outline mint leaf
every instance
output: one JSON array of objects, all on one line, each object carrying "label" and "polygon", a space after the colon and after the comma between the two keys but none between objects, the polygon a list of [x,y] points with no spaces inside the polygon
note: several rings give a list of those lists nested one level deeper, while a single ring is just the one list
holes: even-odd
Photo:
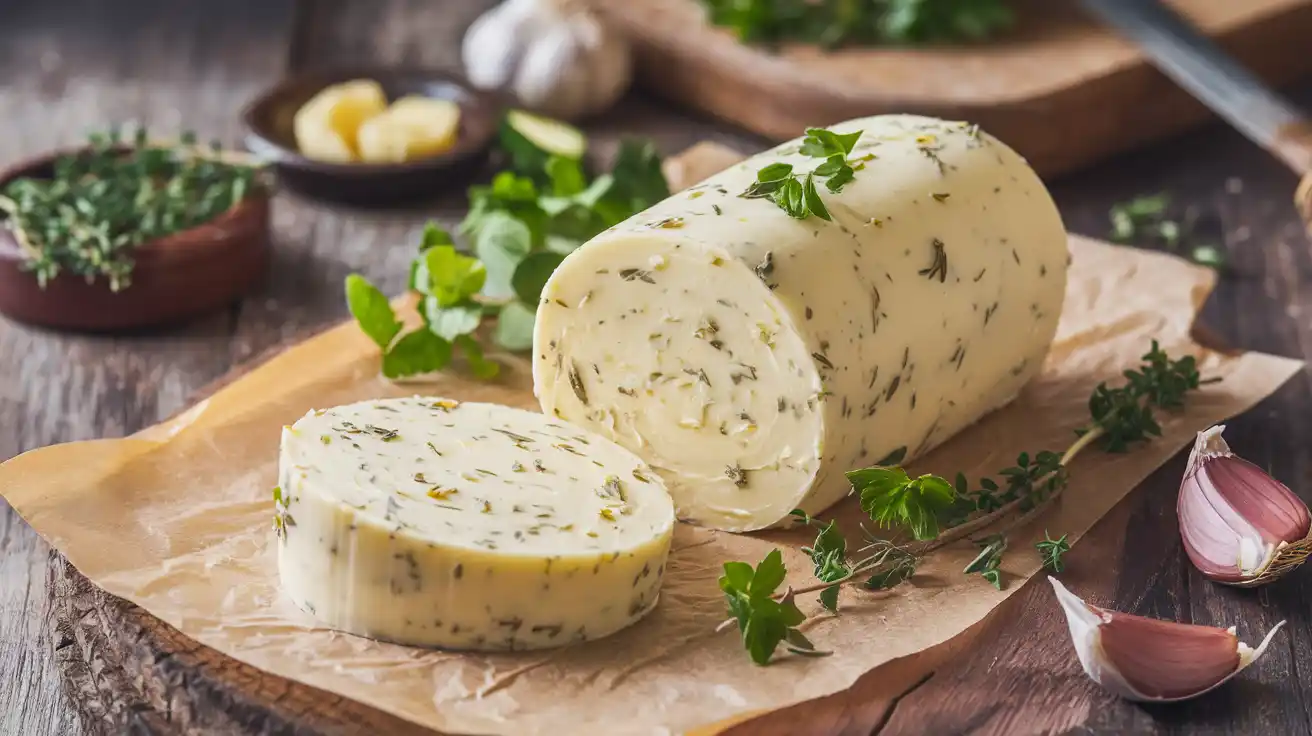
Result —
[{"label": "mint leaf", "polygon": [[611,173],[613,183],[606,198],[622,203],[630,214],[644,210],[669,196],[670,190],[662,170],[660,157],[652,141],[627,139],[621,141]]},{"label": "mint leaf", "polygon": [[402,328],[402,324],[397,318],[387,298],[371,283],[360,274],[349,274],[345,281],[345,292],[349,310],[359,324],[362,331],[385,351]]},{"label": "mint leaf", "polygon": [[452,348],[450,343],[430,331],[420,329],[406,334],[383,355],[382,372],[388,378],[399,378],[441,370],[449,363],[452,355]]},{"label": "mint leaf", "polygon": [[724,574],[719,581],[721,589],[727,593],[738,593],[747,594],[754,575],[754,571],[751,565],[745,562],[737,561],[724,562]]},{"label": "mint leaf", "polygon": [[433,247],[441,245],[453,245],[454,243],[447,231],[436,224],[437,223],[430,222],[426,224],[422,234],[419,250],[421,253]]},{"label": "mint leaf", "polygon": [[786,570],[782,560],[782,556],[778,548],[770,551],[757,567],[749,588],[749,593],[754,599],[771,595],[779,585],[783,583],[786,575]]},{"label": "mint leaf", "polygon": [[528,225],[506,212],[494,212],[489,214],[480,227],[474,239],[474,251],[484,265],[487,274],[482,293],[490,299],[501,300],[515,297],[511,279],[517,266],[532,250],[532,238]]},{"label": "mint leaf", "polygon": [[478,378],[484,380],[489,380],[496,377],[500,371],[500,364],[495,361],[485,359],[481,346],[470,335],[461,335],[455,338],[454,345],[463,353],[472,373]]},{"label": "mint leaf", "polygon": [[458,337],[476,331],[482,320],[482,306],[473,302],[466,302],[449,306],[443,306],[436,297],[425,297],[421,305],[422,314],[430,331],[447,341],[453,341]]},{"label": "mint leaf", "polygon": [[512,286],[519,299],[527,305],[538,305],[543,288],[554,271],[565,258],[561,254],[545,251],[541,251],[531,254],[518,264],[512,277]]},{"label": "mint leaf", "polygon": [[535,318],[535,313],[531,308],[520,302],[515,301],[507,304],[500,312],[493,334],[494,341],[503,348],[513,351],[529,350],[532,346]]},{"label": "mint leaf", "polygon": [[547,160],[545,168],[551,187],[552,195],[558,197],[571,197],[583,191],[587,185],[584,173],[579,160],[553,156]]},{"label": "mint leaf", "polygon": [[435,297],[441,306],[451,306],[467,299],[478,293],[486,281],[486,271],[484,266],[478,259],[460,254],[451,246],[436,246],[424,252],[421,270],[426,272],[426,282],[420,284],[420,292]]}]

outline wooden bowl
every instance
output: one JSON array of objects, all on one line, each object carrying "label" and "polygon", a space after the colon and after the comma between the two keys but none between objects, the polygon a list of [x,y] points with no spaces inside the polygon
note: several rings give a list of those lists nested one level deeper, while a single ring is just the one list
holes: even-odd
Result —
[{"label": "wooden bowl", "polygon": [[[269,264],[270,201],[267,194],[250,197],[208,223],[139,245],[133,253],[134,263],[130,285],[115,293],[103,277],[90,283],[76,274],[62,273],[41,288],[34,274],[23,268],[27,257],[15,237],[0,218],[0,313],[19,321],[48,328],[92,332],[125,331],[177,324],[227,306],[252,288],[263,276]],[[55,158],[83,149],[47,154],[0,173],[0,187],[19,177],[46,178],[52,176]]]},{"label": "wooden bowl", "polygon": [[[250,103],[241,114],[248,131],[246,145],[254,154],[273,163],[283,183],[305,195],[355,205],[403,205],[433,198],[449,187],[464,185],[468,173],[483,161],[498,129],[502,107],[495,95],[479,91],[451,75],[424,70],[355,68],[311,72],[282,81]],[[455,101],[461,112],[456,146],[442,155],[398,164],[334,163],[307,158],[298,151],[293,130],[293,116],[310,99],[327,86],[356,79],[370,79],[379,83],[389,101],[408,94]]]}]

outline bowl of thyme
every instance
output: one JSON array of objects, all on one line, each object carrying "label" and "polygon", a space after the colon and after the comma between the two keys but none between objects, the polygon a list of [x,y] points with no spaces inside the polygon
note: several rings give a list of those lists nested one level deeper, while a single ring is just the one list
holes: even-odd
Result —
[{"label": "bowl of thyme", "polygon": [[0,173],[0,311],[12,319],[49,328],[88,331],[130,330],[179,323],[228,305],[252,288],[265,273],[269,260],[270,187],[265,172],[245,154],[225,150],[217,144],[201,146],[190,133],[175,141],[155,141],[141,128],[130,138],[114,132],[93,135],[87,146],[43,155]]}]

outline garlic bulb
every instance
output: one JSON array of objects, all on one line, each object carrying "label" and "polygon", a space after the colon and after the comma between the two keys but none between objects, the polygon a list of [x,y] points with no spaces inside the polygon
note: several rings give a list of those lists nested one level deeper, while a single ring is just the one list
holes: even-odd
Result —
[{"label": "garlic bulb", "polygon": [[1205,576],[1214,581],[1249,588],[1276,579],[1302,564],[1312,550],[1312,540],[1309,536],[1312,519],[1307,506],[1284,485],[1251,463],[1235,456],[1221,436],[1225,426],[1216,426],[1198,434],[1181,486],[1177,506],[1181,535],[1186,552],[1193,563]]},{"label": "garlic bulb", "polygon": [[1237,639],[1234,628],[1227,629],[1170,622],[1107,610],[1085,603],[1054,578],[1048,578],[1065,613],[1072,639],[1082,666],[1089,677],[1110,691],[1130,700],[1149,702],[1166,702],[1184,700],[1201,695],[1221,685],[1260,657],[1275,634],[1285,624],[1283,620],[1270,630],[1257,648],[1253,649]]},{"label": "garlic bulb", "polygon": [[601,21],[584,0],[508,0],[479,17],[466,31],[461,52],[470,82],[481,89],[505,89],[513,93],[525,107],[565,120],[575,120],[607,109],[625,92],[632,79],[631,51],[626,39]]}]

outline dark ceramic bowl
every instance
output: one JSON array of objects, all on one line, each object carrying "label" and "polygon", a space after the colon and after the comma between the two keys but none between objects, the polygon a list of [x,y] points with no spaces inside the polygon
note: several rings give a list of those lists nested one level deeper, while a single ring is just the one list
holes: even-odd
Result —
[{"label": "dark ceramic bowl", "polygon": [[[258,156],[273,163],[283,184],[308,196],[354,205],[400,205],[431,199],[448,189],[466,184],[468,175],[484,160],[499,125],[501,105],[495,96],[477,90],[452,76],[438,72],[417,70],[360,68],[312,72],[284,80],[251,102],[241,115],[248,131],[246,146]],[[298,152],[293,131],[293,116],[310,99],[327,86],[355,79],[370,79],[380,83],[389,102],[407,95],[454,100],[461,110],[456,146],[442,155],[399,164],[333,163],[309,159]]]},{"label": "dark ceramic bowl", "polygon": [[[27,256],[4,220],[0,218],[0,313],[19,321],[48,328],[90,332],[128,331],[177,324],[225,307],[253,288],[263,276],[269,263],[270,201],[267,195],[251,197],[208,223],[143,244],[134,251],[134,266],[129,287],[113,293],[104,278],[89,283],[80,276],[62,273],[42,288],[33,273],[23,268]],[[77,151],[61,151],[37,158],[0,173],[0,187],[19,177],[46,178],[52,175],[55,158]]]}]

